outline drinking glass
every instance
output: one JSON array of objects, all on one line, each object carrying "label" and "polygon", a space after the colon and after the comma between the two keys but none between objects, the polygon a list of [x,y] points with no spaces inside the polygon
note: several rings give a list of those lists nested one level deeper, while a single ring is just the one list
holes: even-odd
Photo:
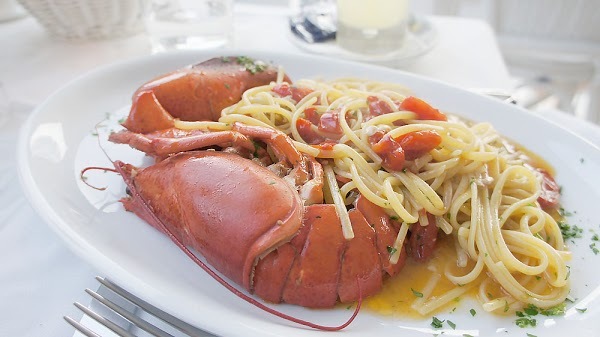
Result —
[{"label": "drinking glass", "polygon": [[356,53],[378,55],[391,53],[402,48],[407,33],[408,11],[408,0],[337,0],[337,30],[336,41],[340,47]]},{"label": "drinking glass", "polygon": [[152,43],[153,51],[157,52],[174,49],[206,49],[224,47],[231,43],[233,27],[232,4],[233,0],[153,0],[152,7],[146,23],[146,29]]}]

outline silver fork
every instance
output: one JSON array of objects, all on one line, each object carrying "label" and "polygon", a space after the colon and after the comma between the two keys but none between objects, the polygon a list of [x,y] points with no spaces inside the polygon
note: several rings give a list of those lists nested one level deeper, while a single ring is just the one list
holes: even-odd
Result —
[{"label": "silver fork", "polygon": [[[96,277],[103,287],[98,292],[104,291],[103,295],[88,289],[84,290],[94,299],[104,305],[95,311],[77,302],[73,304],[83,312],[83,313],[121,337],[136,337],[133,332],[138,329],[146,335],[161,337],[173,337],[180,336],[203,337],[214,336],[191,325],[159,309],[130,293],[121,287],[105,278]],[[64,319],[83,335],[90,337],[102,337],[101,335],[71,317],[65,316]],[[148,316],[147,320],[141,316]]]}]

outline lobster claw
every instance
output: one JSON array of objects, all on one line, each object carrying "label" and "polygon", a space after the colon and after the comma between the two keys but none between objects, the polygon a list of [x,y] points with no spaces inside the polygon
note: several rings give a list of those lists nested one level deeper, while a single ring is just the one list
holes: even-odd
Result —
[{"label": "lobster claw", "polygon": [[[147,133],[172,127],[174,118],[186,121],[214,121],[218,120],[223,109],[238,102],[241,98],[244,91],[257,86],[264,85],[276,80],[278,71],[276,67],[260,61],[238,56],[239,57],[224,57],[214,58],[198,64],[189,66],[156,78],[143,85],[134,93],[132,105],[128,118],[124,121],[123,126],[134,133]],[[287,75],[284,80],[289,81]]]}]

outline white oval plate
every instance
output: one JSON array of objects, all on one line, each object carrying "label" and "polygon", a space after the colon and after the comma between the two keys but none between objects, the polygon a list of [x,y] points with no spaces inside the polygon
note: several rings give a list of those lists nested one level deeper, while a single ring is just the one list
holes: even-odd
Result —
[{"label": "white oval plate", "polygon": [[[132,94],[138,86],[157,75],[216,56],[223,56],[223,51],[162,54],[111,65],[92,72],[65,86],[37,108],[23,128],[18,145],[20,178],[31,204],[72,249],[110,278],[144,299],[198,327],[216,334],[230,336],[311,336],[325,333],[295,325],[265,313],[246,303],[224,289],[189,260],[163,235],[121,207],[117,200],[124,195],[124,184],[115,173],[90,172],[90,182],[97,186],[108,186],[106,191],[94,190],[82,183],[79,174],[82,168],[89,166],[112,166],[100,149],[98,140],[113,158],[140,164],[144,157],[126,146],[109,144],[105,141],[106,134],[126,112]],[[599,256],[594,255],[589,247],[594,232],[600,232],[600,219],[597,210],[600,199],[600,149],[569,132],[522,109],[428,79],[384,68],[309,56],[244,51],[228,54],[253,56],[283,65],[292,78],[333,78],[351,76],[397,82],[411,87],[416,95],[445,111],[456,113],[476,121],[490,121],[502,133],[544,157],[556,168],[558,182],[563,188],[563,206],[573,214],[568,221],[585,229],[583,236],[570,246],[575,254],[571,264],[572,296],[575,300],[564,317],[538,316],[538,326],[532,330],[515,327],[515,317],[501,317],[485,314],[477,303],[464,300],[453,313],[445,312],[435,315],[440,319],[449,319],[456,324],[456,329],[433,330],[429,320],[415,320],[380,316],[366,311],[361,312],[355,322],[342,332],[346,336],[430,336],[441,333],[457,336],[524,336],[528,333],[539,336],[598,336],[600,332],[600,281]],[[286,305],[274,305],[278,309],[307,320],[326,325],[339,325],[352,313],[344,307],[330,310],[312,310]],[[477,309],[476,318],[468,312],[471,308]],[[105,121],[107,114],[111,114],[111,121]],[[588,309],[582,313],[575,308]]]}]

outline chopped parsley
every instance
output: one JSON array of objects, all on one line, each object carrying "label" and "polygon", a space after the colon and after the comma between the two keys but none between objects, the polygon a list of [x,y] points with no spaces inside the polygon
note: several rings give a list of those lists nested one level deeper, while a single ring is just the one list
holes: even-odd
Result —
[{"label": "chopped parsley", "polygon": [[538,314],[539,313],[537,307],[533,306],[534,305],[530,305],[524,309],[525,314],[530,316],[534,316]]},{"label": "chopped parsley", "polygon": [[563,316],[565,313],[566,308],[566,304],[564,302],[553,307],[546,309],[538,309],[540,310],[540,314],[547,316]]},{"label": "chopped parsley", "polygon": [[531,303],[521,311],[516,311],[516,316],[518,317],[515,322],[516,325],[522,328],[533,327],[537,326],[537,320],[532,317],[540,314],[546,316],[564,316],[566,308],[566,303],[562,303],[553,307],[545,309],[539,308]]},{"label": "chopped parsley", "polygon": [[[390,255],[392,255],[397,252],[397,249],[393,247],[389,246],[387,246],[387,250]],[[413,292],[414,294],[414,289]],[[421,296],[422,298],[422,293]]]},{"label": "chopped parsley", "polygon": [[560,216],[564,217],[568,217],[573,215],[574,214],[566,210],[562,207],[560,207],[558,211]]},{"label": "chopped parsley", "polygon": [[390,219],[395,221],[399,220],[399,217],[394,215],[393,215],[389,217],[391,218]]},{"label": "chopped parsley", "polygon": [[241,65],[249,72],[252,74],[255,74],[259,72],[263,72],[266,68],[266,64],[262,63],[264,62],[257,61],[252,58],[244,56],[240,56],[236,58],[236,62]]},{"label": "chopped parsley", "polygon": [[528,333],[527,332],[527,337],[536,337],[538,336]]},{"label": "chopped parsley", "polygon": [[224,85],[226,89],[230,89],[230,84],[228,83],[224,83]]},{"label": "chopped parsley", "polygon": [[567,223],[563,221],[558,221],[558,224],[564,239],[566,240],[569,239],[577,238],[581,238],[583,231],[583,229],[575,225],[572,226]]},{"label": "chopped parsley", "polygon": [[537,321],[535,318],[525,317],[519,317],[515,322],[516,325],[521,328],[534,327],[537,325]]},{"label": "chopped parsley", "polygon": [[595,242],[589,245],[589,246],[592,251],[595,255],[598,255],[600,252],[598,248],[597,249],[596,244]]},{"label": "chopped parsley", "polygon": [[456,324],[449,320],[447,320],[448,325],[454,330],[455,330],[456,326]]},{"label": "chopped parsley", "polygon": [[415,296],[421,298],[423,297],[423,293],[417,291],[412,288],[411,289],[411,290],[414,295]]},{"label": "chopped parsley", "polygon": [[581,313],[583,313],[587,311],[587,308],[576,308],[577,311]]},{"label": "chopped parsley", "polygon": [[[598,255],[600,252],[596,245],[596,242],[600,241],[598,234],[594,233],[594,234],[591,239],[593,241],[589,246],[592,251],[595,255]],[[592,232],[594,232],[593,229]]]},{"label": "chopped parsley", "polygon": [[440,320],[436,317],[434,316],[432,319],[431,326],[437,329],[442,328],[444,320]]}]

